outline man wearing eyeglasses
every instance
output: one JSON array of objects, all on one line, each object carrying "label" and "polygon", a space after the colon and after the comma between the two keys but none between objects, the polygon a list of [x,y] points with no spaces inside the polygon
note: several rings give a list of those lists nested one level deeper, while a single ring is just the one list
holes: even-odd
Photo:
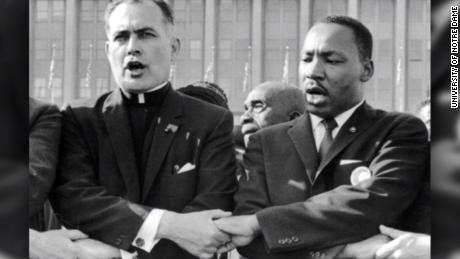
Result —
[{"label": "man wearing eyeglasses", "polygon": [[[315,24],[306,35],[299,65],[299,77],[307,104],[307,112],[295,120],[262,129],[251,136],[244,158],[244,162],[247,178],[241,178],[240,187],[235,196],[236,206],[234,214],[242,215],[218,219],[216,223],[220,229],[233,235],[232,240],[243,256],[251,259],[306,258],[325,258],[340,251],[342,245],[359,241],[379,233],[379,224],[398,226],[402,213],[413,201],[421,186],[421,181],[428,157],[427,131],[422,121],[412,115],[373,109],[364,100],[364,84],[371,79],[374,69],[372,58],[372,35],[362,23],[352,18],[343,16],[329,16]],[[363,258],[373,258],[376,250],[389,240],[384,236],[377,236],[368,250],[358,254]],[[334,247],[338,249],[325,254],[321,249]],[[352,258],[346,254],[342,255],[346,258]]]},{"label": "man wearing eyeglasses", "polygon": [[269,81],[259,85],[250,92],[247,97],[244,104],[245,111],[241,117],[240,120],[242,126],[241,131],[244,136],[246,146],[250,135],[263,128],[291,120],[301,115],[305,110],[305,103],[302,92],[298,87],[281,82]]}]

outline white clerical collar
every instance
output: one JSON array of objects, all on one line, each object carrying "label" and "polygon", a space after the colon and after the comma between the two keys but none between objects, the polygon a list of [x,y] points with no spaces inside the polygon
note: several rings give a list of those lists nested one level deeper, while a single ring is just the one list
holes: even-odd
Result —
[{"label": "white clerical collar", "polygon": [[[145,100],[144,93],[148,93],[152,92],[157,91],[165,87],[168,83],[168,81],[166,81],[156,86],[149,90],[142,93],[137,93],[137,99],[139,102],[140,103],[145,103]],[[120,87],[121,90],[128,99],[131,99],[131,95],[133,94]]]},{"label": "white clerical collar", "polygon": [[[349,109],[334,117],[335,120],[337,124],[337,130],[339,130],[345,122],[349,119],[356,109],[364,103],[364,99],[357,104]],[[316,129],[323,119],[323,118],[320,117],[311,113],[309,113],[312,125],[313,130]]]}]

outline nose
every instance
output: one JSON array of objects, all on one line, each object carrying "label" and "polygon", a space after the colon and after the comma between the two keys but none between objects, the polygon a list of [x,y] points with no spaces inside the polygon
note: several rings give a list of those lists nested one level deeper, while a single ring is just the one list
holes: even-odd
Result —
[{"label": "nose", "polygon": [[304,63],[304,77],[315,80],[320,80],[324,78],[324,65],[321,61],[321,60],[317,58],[313,58],[311,62],[307,63]]},{"label": "nose", "polygon": [[139,43],[139,41],[136,36],[131,36],[129,39],[127,47],[128,53],[128,55],[138,56],[142,54],[141,47]]},{"label": "nose", "polygon": [[240,118],[240,124],[243,125],[247,123],[252,122],[253,120],[252,116],[250,114],[249,109],[245,111]]}]

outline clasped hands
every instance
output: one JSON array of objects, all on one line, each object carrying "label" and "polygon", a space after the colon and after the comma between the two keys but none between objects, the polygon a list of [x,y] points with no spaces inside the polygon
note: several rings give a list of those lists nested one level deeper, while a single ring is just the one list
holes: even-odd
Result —
[{"label": "clasped hands", "polygon": [[195,212],[181,214],[169,211],[165,212],[158,228],[157,238],[165,238],[172,241],[190,253],[200,258],[211,258],[217,253],[224,253],[233,249],[238,246],[243,246],[249,244],[259,232],[259,224],[255,215],[240,216],[232,216],[231,212],[227,212],[220,210],[209,210],[205,211]]}]

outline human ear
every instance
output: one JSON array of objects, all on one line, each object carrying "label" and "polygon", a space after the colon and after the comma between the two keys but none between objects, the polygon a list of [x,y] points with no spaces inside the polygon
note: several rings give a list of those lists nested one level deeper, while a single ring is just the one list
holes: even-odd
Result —
[{"label": "human ear", "polygon": [[372,60],[368,59],[368,60],[363,61],[363,71],[361,75],[360,80],[361,82],[365,82],[369,81],[372,77],[374,72],[374,65]]}]

